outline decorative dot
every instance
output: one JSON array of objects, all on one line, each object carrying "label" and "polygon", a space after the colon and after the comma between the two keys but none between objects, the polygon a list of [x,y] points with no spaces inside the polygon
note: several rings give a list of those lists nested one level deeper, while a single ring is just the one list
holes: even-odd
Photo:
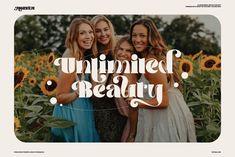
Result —
[{"label": "decorative dot", "polygon": [[179,83],[175,82],[174,85],[174,86],[176,89],[179,85]]},{"label": "decorative dot", "polygon": [[138,58],[136,54],[133,54],[132,56],[132,60],[137,60],[137,58]]},{"label": "decorative dot", "polygon": [[181,75],[181,76],[183,79],[187,79],[188,77],[188,73],[187,72],[183,72]]},{"label": "decorative dot", "polygon": [[106,56],[103,54],[101,54],[100,57],[101,60],[105,60]]},{"label": "decorative dot", "polygon": [[175,55],[178,59],[181,55],[181,52],[179,50],[175,50],[173,51],[177,53]]},{"label": "decorative dot", "polygon": [[50,103],[54,105],[55,104],[57,103],[57,99],[54,97],[53,96],[50,100]]},{"label": "decorative dot", "polygon": [[63,105],[64,104],[60,104],[61,108]]},{"label": "decorative dot", "polygon": [[48,86],[52,85],[52,81],[50,80],[48,80],[47,83],[47,85],[50,85]]}]

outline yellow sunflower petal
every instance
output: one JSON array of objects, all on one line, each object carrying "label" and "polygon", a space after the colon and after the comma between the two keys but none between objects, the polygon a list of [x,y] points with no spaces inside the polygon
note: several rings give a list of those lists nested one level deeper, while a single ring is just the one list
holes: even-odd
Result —
[{"label": "yellow sunflower petal", "polygon": [[28,75],[29,74],[29,70],[26,68],[22,66],[18,66],[15,68],[14,75],[14,87],[15,89],[21,86],[22,86],[22,84],[25,79]]},{"label": "yellow sunflower petal", "polygon": [[21,126],[19,118],[15,117],[14,118],[14,124],[15,130],[19,130],[17,129],[21,128]]},{"label": "yellow sunflower petal", "polygon": [[202,59],[200,66],[200,69],[203,70],[207,71],[208,70],[214,70],[214,65],[218,62],[219,62],[218,58],[215,56],[211,56],[213,55],[206,57]]},{"label": "yellow sunflower petal", "polygon": [[183,59],[180,61],[179,68],[180,73],[185,72],[186,72],[191,76],[193,73],[193,64],[190,60],[184,59]]},{"label": "yellow sunflower petal", "polygon": [[50,96],[55,94],[57,88],[58,80],[55,76],[46,76],[41,83],[41,88],[40,86],[42,93],[43,91],[43,94]]},{"label": "yellow sunflower petal", "polygon": [[47,61],[49,64],[53,63],[55,59],[55,56],[53,52],[51,52],[48,56]]},{"label": "yellow sunflower petal", "polygon": [[218,62],[216,64],[215,63],[213,67],[214,69],[215,70],[221,70],[221,62],[220,61]]},{"label": "yellow sunflower petal", "polygon": [[217,56],[220,60],[221,58],[221,54],[218,54]]},{"label": "yellow sunflower petal", "polygon": [[29,82],[30,86],[34,87],[35,86],[37,82],[36,78],[33,77],[28,79],[28,84]]},{"label": "yellow sunflower petal", "polygon": [[197,53],[193,55],[192,59],[193,61],[199,57],[199,56],[203,54],[203,51],[202,50]]},{"label": "yellow sunflower petal", "polygon": [[39,73],[41,70],[41,66],[38,64],[36,64],[34,68],[35,73]]}]

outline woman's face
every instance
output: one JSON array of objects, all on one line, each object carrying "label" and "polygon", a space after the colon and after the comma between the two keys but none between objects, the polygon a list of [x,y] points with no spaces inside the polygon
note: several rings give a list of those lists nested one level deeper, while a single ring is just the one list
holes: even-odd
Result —
[{"label": "woman's face", "polygon": [[90,25],[85,23],[81,23],[83,24],[80,24],[79,29],[78,39],[76,40],[78,40],[78,44],[80,47],[81,48],[85,50],[90,49],[92,46],[94,39],[94,33]]},{"label": "woman's face", "polygon": [[97,23],[95,28],[95,32],[97,39],[98,42],[104,45],[106,45],[110,42],[111,38],[111,32],[110,28],[106,22],[105,21],[101,21]]},{"label": "woman's face", "polygon": [[137,52],[143,52],[146,48],[148,45],[148,32],[146,27],[141,24],[137,24],[139,25],[135,25],[133,28],[132,36],[131,39],[132,37],[132,42]]},{"label": "woman's face", "polygon": [[133,47],[126,41],[125,41],[121,43],[119,47],[116,56],[117,54],[117,60],[123,61],[124,60],[132,61],[131,60],[131,56],[133,51]]}]

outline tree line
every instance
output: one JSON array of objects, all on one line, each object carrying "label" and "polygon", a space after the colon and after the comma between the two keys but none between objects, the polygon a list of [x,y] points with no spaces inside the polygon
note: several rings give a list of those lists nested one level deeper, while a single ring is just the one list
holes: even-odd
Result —
[{"label": "tree line", "polygon": [[[168,23],[158,16],[134,15],[107,15],[106,17],[113,23],[116,35],[122,35],[129,34],[130,27],[132,23],[141,18],[150,17],[155,23],[169,48],[175,48],[181,51],[186,55],[192,54],[192,55],[202,50],[206,54],[211,55],[215,55],[221,52],[221,48],[218,40],[215,33],[210,30],[206,29],[204,23],[200,22],[197,18],[195,18],[185,15],[175,17],[170,23]],[[64,43],[69,26],[72,20],[76,17],[80,17],[85,18],[89,20],[96,15],[24,15],[19,18],[15,23],[15,29],[14,33],[15,37],[15,41],[14,46],[15,54],[19,54],[25,51],[31,52],[32,51],[39,53],[48,53],[52,51],[58,52],[60,54],[64,52],[65,48]]]}]

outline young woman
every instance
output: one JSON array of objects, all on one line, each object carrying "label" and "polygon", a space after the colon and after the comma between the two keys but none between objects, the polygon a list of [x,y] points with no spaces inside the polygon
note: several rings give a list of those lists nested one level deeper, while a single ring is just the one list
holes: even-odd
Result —
[{"label": "young woman", "polygon": [[[136,110],[135,108],[131,108],[125,99],[121,97],[122,98],[115,98],[116,104],[121,115],[128,117],[127,122],[123,131],[122,137],[121,140],[123,142],[128,142],[128,138],[130,133],[135,132],[136,126],[136,122],[132,120],[133,114],[130,114],[128,113],[133,111],[131,110]],[[130,39],[129,41],[129,36],[124,36],[119,39],[116,45],[114,53],[115,55],[115,60],[118,60],[122,62],[127,61],[131,62],[131,57],[134,51],[134,49],[132,45]],[[134,74],[128,74],[123,73],[119,74],[114,74],[114,76],[117,75],[122,75],[128,78],[128,84],[136,84],[137,80],[137,76]],[[130,126],[130,122],[130,121],[132,122],[131,124],[134,124],[134,126]],[[123,64],[123,69],[125,69],[125,64]],[[135,116],[134,118],[136,118]],[[130,115],[132,116],[129,116]]]},{"label": "young woman", "polygon": [[[196,142],[195,130],[194,121],[191,113],[179,89],[173,86],[175,82],[181,83],[179,75],[178,75],[175,66],[172,74],[165,74],[160,72],[159,70],[155,73],[147,73],[140,75],[139,82],[143,82],[145,84],[155,84],[153,85],[162,84],[163,86],[163,97],[162,102],[159,106],[155,107],[150,107],[143,104],[138,104],[138,121],[136,135],[132,133],[129,137],[132,141],[141,142]],[[157,29],[153,21],[149,19],[141,19],[133,24],[130,31],[130,35],[132,43],[138,55],[145,58],[145,60],[153,59],[166,61],[166,55],[167,49],[160,34]],[[156,106],[158,103],[156,98],[152,98],[145,92],[144,96],[142,99],[149,104]]]},{"label": "young woman", "polygon": [[[75,72],[71,74],[67,74],[60,71],[57,91],[56,97],[57,99],[58,105],[56,105],[53,112],[53,116],[67,120],[72,121],[76,124],[72,127],[62,129],[60,128],[52,128],[53,141],[62,142],[94,142],[99,141],[99,137],[95,128],[95,124],[93,114],[93,110],[91,102],[89,98],[79,98],[79,86],[77,91],[72,91],[71,87],[74,82],[78,80],[88,80],[90,79],[88,74],[84,74],[77,75]],[[63,55],[63,57],[68,58],[75,58],[78,60],[88,59],[92,52],[96,52],[95,47],[95,42],[94,31],[92,26],[90,22],[85,19],[80,19],[76,18],[71,22],[67,35],[65,43],[67,49],[66,50]],[[63,104],[62,106],[58,104]]]},{"label": "young woman", "polygon": [[[95,113],[95,119],[96,127],[100,137],[101,142],[117,142],[121,140],[122,132],[123,129],[125,125],[126,119],[124,116],[120,115],[118,111],[115,103],[114,98],[109,98],[105,96],[106,97],[98,98],[93,98],[93,105]],[[98,53],[97,57],[98,57],[102,54],[106,55],[106,60],[113,60],[113,51],[115,46],[115,42],[116,40],[114,36],[114,31],[112,23],[104,16],[99,15],[94,17],[91,21],[95,29],[95,35],[97,39],[97,45]],[[106,81],[106,85],[107,85],[112,82],[111,81],[111,76],[108,76],[107,80]]]}]

